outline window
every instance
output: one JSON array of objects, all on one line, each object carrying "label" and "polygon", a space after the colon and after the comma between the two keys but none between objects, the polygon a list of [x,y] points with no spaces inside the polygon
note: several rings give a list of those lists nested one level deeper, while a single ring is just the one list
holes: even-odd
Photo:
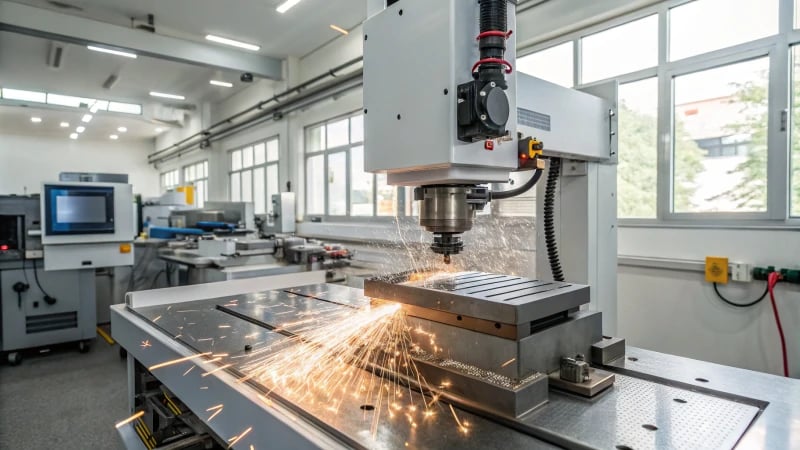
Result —
[{"label": "window", "polygon": [[203,161],[183,167],[184,178],[183,179],[185,183],[191,183],[195,188],[195,205],[199,208],[203,208],[208,198],[208,161]]},{"label": "window", "polygon": [[791,143],[791,173],[790,190],[791,216],[796,217],[800,217],[800,47],[794,47],[792,51],[793,56],[792,103],[792,116]]},{"label": "window", "polygon": [[255,214],[267,214],[270,210],[273,195],[279,193],[279,177],[278,173],[279,157],[279,140],[277,136],[233,151],[229,152],[230,164],[229,182],[230,186],[230,201],[253,202]]},{"label": "window", "polygon": [[[800,221],[800,31],[800,0],[678,0],[653,4],[607,22],[559,35],[549,42],[535,43],[559,67],[571,59],[578,61],[572,68],[577,90],[605,80],[619,82],[618,119],[619,123],[618,218],[660,221],[665,225],[793,226]],[[525,70],[522,57],[519,70]]]},{"label": "window", "polygon": [[674,78],[674,102],[673,211],[678,213],[693,212],[756,212],[767,211],[767,111],[769,58],[760,59],[734,64],[680,76]]},{"label": "window", "polygon": [[170,171],[162,173],[160,177],[161,179],[161,188],[162,192],[166,192],[172,189],[174,189],[180,185],[180,176],[178,168]]},{"label": "window", "polygon": [[625,84],[619,86],[619,155],[618,178],[618,217],[623,218],[657,218],[657,212],[658,110],[658,83],[656,77]]},{"label": "window", "polygon": [[770,36],[778,33],[778,12],[779,0],[698,0],[670,9],[670,60],[673,61]]},{"label": "window", "polygon": [[314,216],[356,217],[397,216],[400,201],[397,187],[387,185],[385,175],[375,175],[364,171],[364,115],[357,114],[348,117],[333,119],[325,123],[308,127],[305,132],[306,140],[306,214]]},{"label": "window", "polygon": [[582,51],[582,83],[588,83],[656,66],[658,62],[658,15],[652,15],[641,19],[584,37],[581,41]]},{"label": "window", "polygon": [[517,70],[523,73],[566,87],[571,87],[574,85],[573,78],[574,69],[573,50],[573,42],[570,41],[556,46],[545,49],[518,59],[517,62]]}]

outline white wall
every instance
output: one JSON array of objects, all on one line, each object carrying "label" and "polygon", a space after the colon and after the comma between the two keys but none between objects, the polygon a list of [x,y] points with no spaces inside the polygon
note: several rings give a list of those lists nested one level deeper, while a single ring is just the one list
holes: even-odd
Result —
[{"label": "white wall", "polygon": [[38,136],[18,136],[5,134],[0,137],[0,194],[24,194],[27,187],[27,193],[40,193],[41,183],[47,181],[57,181],[60,172],[86,172],[127,173],[136,193],[141,193],[146,197],[159,195],[159,172],[147,164],[146,156],[153,148],[151,141],[126,142],[122,140],[116,142],[75,140]]}]

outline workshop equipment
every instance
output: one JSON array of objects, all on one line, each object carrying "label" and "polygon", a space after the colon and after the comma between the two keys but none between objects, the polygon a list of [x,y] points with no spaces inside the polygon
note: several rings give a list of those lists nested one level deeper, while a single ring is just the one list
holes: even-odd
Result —
[{"label": "workshop equipment", "polygon": [[[130,427],[139,418],[157,435],[216,436],[219,445],[240,449],[280,446],[287,448],[586,448],[618,449],[681,448],[800,448],[795,431],[800,385],[798,381],[637,349],[616,336],[616,241],[617,84],[601,83],[580,92],[515,73],[515,1],[405,0],[369,0],[364,32],[364,97],[367,171],[386,174],[390,185],[415,186],[415,198],[420,201],[420,225],[434,234],[431,250],[447,260],[465,250],[460,234],[470,229],[475,214],[489,202],[505,199],[537,187],[537,228],[529,233],[537,242],[536,279],[499,274],[432,270],[390,275],[365,282],[365,290],[325,284],[263,282],[245,289],[235,281],[216,285],[213,293],[193,287],[130,293],[125,306],[112,307],[114,338],[128,350],[130,417],[117,425],[129,448],[143,444]],[[172,426],[149,400],[167,392],[187,410]],[[532,169],[531,180],[509,191],[490,190],[485,184],[505,183],[511,170]]]},{"label": "workshop equipment", "polygon": [[[296,287],[280,277],[131,293],[126,304],[112,307],[113,338],[128,351],[130,417],[141,418],[155,436],[181,436],[185,439],[219,435],[221,445],[238,449],[261,448],[280,441],[282,448],[432,448],[701,448],[799,448],[792,438],[792,423],[800,419],[793,405],[800,394],[800,383],[794,380],[638,349],[599,334],[598,313],[574,311],[553,327],[531,333],[531,343],[470,330],[477,327],[462,315],[463,326],[408,317],[407,341],[389,339],[418,371],[391,364],[376,351],[371,359],[348,365],[348,352],[328,355],[330,359],[345,358],[323,377],[299,375],[300,390],[291,390],[268,377],[252,375],[253,366],[270,368],[270,360],[293,359],[276,380],[294,377],[293,371],[313,371],[329,342],[320,339],[319,331],[330,328],[356,336],[371,325],[347,319],[381,309],[359,289],[327,284],[307,284]],[[492,371],[475,366],[503,347],[489,346],[492,341],[501,341],[524,361],[491,362]],[[497,275],[466,273],[451,275],[452,288],[464,287],[468,278],[499,276],[500,284],[538,282]],[[478,304],[477,292],[465,300],[479,313],[500,319],[508,308]],[[554,305],[547,299],[559,300],[558,290],[512,308],[521,311]],[[164,392],[181,405],[182,415],[170,414],[154,403]],[[586,302],[586,287],[555,284],[575,303]],[[128,449],[142,444],[127,421],[117,425]],[[431,338],[441,347],[437,357],[414,349],[429,344]],[[594,376],[614,380],[613,387],[591,385]],[[454,290],[440,304],[456,306]],[[579,331],[568,323],[586,323],[589,330]],[[359,390],[359,386],[374,386],[373,392]],[[549,357],[563,351],[565,360]],[[583,351],[584,342],[599,339]],[[481,289],[491,287],[485,277]],[[329,379],[330,389],[320,383]]]}]

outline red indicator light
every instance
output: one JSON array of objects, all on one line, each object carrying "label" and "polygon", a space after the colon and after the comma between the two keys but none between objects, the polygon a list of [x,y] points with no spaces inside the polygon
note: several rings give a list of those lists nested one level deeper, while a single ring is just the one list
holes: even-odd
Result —
[{"label": "red indicator light", "polygon": [[5,245],[0,245],[0,251],[7,251],[9,248],[9,246],[4,244]]}]

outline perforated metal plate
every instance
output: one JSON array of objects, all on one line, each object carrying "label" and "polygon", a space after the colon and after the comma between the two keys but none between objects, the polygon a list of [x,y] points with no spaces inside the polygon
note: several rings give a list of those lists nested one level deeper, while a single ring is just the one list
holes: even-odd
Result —
[{"label": "perforated metal plate", "polygon": [[550,403],[521,420],[527,425],[543,428],[591,447],[599,448],[664,449],[732,449],[760,411],[757,407],[724,399],[618,374],[614,386],[595,402],[570,395],[551,392]]}]

